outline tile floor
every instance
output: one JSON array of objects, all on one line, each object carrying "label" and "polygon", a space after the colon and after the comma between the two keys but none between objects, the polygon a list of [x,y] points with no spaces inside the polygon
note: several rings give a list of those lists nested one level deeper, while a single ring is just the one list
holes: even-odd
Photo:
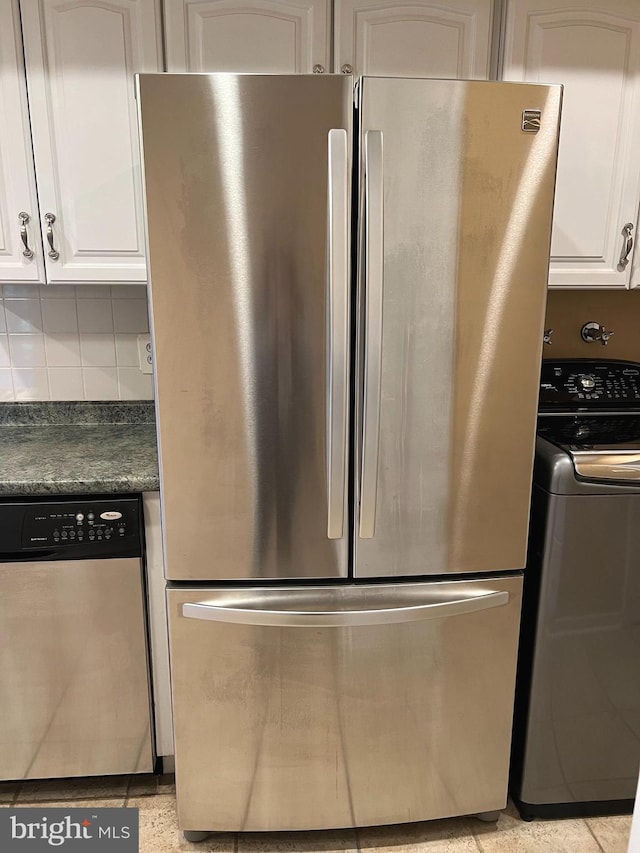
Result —
[{"label": "tile floor", "polygon": [[41,805],[58,806],[137,807],[140,811],[140,853],[174,853],[178,851],[199,851],[203,853],[283,853],[375,853],[626,853],[632,817],[622,816],[575,820],[522,822],[511,804],[502,814],[497,824],[485,824],[473,818],[460,818],[397,826],[339,831],[268,834],[217,834],[197,845],[185,842],[178,829],[175,811],[175,789],[171,777],[110,777],[88,780],[59,780],[0,784],[0,807]]}]

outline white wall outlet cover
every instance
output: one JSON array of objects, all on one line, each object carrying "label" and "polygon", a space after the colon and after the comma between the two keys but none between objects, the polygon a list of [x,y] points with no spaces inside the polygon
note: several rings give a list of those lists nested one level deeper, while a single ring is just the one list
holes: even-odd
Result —
[{"label": "white wall outlet cover", "polygon": [[149,334],[140,334],[137,338],[139,361],[139,365],[140,369],[143,374],[151,374],[153,370],[153,357],[151,341]]}]

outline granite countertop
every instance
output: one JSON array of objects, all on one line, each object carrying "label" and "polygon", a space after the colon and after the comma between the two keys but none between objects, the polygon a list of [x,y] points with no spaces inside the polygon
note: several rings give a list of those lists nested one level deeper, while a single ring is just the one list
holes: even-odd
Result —
[{"label": "granite countertop", "polygon": [[10,403],[0,404],[0,496],[128,493],[159,490],[156,436],[153,403],[146,401],[121,402],[74,402]]}]

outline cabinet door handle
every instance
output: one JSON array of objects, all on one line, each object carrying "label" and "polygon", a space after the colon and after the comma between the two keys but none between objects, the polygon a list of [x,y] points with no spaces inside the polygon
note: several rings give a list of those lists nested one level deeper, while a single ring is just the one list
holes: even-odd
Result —
[{"label": "cabinet door handle", "polygon": [[623,271],[629,263],[629,256],[633,247],[634,243],[631,233],[634,227],[633,223],[629,222],[623,226],[622,232],[624,239],[624,243],[619,262],[619,268]]},{"label": "cabinet door handle", "polygon": [[47,222],[46,234],[50,249],[48,253],[49,257],[53,260],[57,260],[59,257],[59,253],[54,246],[54,237],[52,225],[56,220],[55,214],[48,213],[44,216],[46,224]]},{"label": "cabinet door handle", "polygon": [[23,245],[24,245],[23,256],[28,259],[33,259],[34,253],[30,248],[28,244],[28,233],[26,227],[30,220],[30,216],[25,212],[20,212],[18,216],[20,223],[20,235]]}]

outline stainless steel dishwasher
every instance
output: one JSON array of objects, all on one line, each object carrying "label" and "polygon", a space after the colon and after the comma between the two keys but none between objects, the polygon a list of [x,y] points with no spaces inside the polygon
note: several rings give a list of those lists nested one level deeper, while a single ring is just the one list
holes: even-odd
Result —
[{"label": "stainless steel dishwasher", "polygon": [[20,501],[0,504],[0,780],[120,774],[152,771],[153,761],[139,498],[121,498]]}]

